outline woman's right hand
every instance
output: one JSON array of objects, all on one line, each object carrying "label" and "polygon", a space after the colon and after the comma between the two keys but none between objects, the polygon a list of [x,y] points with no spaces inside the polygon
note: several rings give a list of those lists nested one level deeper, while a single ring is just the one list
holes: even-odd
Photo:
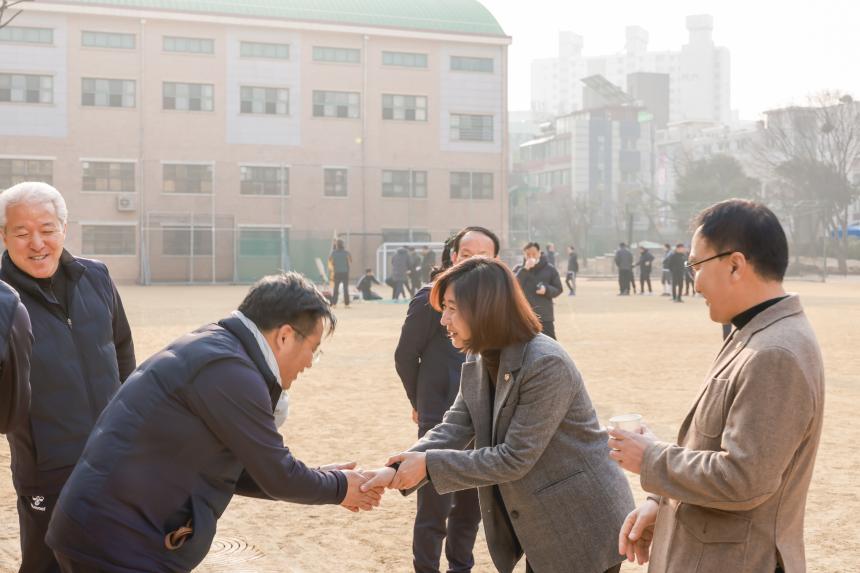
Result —
[{"label": "woman's right hand", "polygon": [[389,467],[382,467],[374,470],[365,470],[361,473],[367,478],[368,478],[366,482],[362,484],[360,488],[362,492],[371,491],[369,490],[389,487],[396,473],[395,468]]}]

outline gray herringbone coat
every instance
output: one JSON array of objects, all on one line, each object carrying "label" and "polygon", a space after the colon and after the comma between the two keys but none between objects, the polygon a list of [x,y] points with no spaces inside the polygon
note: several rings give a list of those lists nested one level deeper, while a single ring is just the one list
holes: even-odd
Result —
[{"label": "gray herringbone coat", "polygon": [[[541,334],[526,344],[513,345],[502,350],[494,401],[491,405],[490,379],[480,357],[463,364],[460,393],[442,422],[410,449],[427,452],[426,461],[431,484],[441,494],[478,486],[485,532],[491,556],[499,572],[511,573],[524,551],[535,573],[601,573],[623,560],[617,549],[617,538],[622,522],[634,505],[630,488],[618,465],[608,458],[607,434],[602,430],[581,377],[570,357],[557,342]],[[504,504],[495,495],[493,485],[497,485]],[[474,440],[474,450],[462,450]]]}]

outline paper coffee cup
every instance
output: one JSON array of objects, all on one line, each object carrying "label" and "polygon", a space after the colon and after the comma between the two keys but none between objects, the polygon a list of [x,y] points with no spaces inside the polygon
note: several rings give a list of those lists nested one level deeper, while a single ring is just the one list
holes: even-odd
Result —
[{"label": "paper coffee cup", "polygon": [[625,414],[614,416],[609,420],[609,426],[630,432],[637,433],[641,433],[641,427],[642,415],[633,413]]}]

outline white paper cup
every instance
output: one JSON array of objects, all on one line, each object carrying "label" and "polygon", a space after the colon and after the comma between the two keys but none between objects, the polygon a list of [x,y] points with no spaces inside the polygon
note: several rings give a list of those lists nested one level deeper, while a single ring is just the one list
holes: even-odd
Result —
[{"label": "white paper cup", "polygon": [[621,429],[629,432],[640,433],[642,428],[641,424],[643,416],[639,414],[632,413],[628,414],[625,414],[614,416],[609,420],[609,426]]}]

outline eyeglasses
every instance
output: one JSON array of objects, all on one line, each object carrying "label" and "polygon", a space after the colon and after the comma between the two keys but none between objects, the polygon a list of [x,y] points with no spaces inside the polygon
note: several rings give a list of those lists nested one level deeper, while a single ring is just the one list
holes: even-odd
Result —
[{"label": "eyeglasses", "polygon": [[732,254],[737,251],[727,251],[712,256],[699,261],[687,262],[683,265],[687,269],[691,269],[696,270],[695,267],[705,263],[714,259],[720,258]]},{"label": "eyeglasses", "polygon": [[[317,348],[313,353],[312,358],[312,363],[315,364],[320,361],[323,354],[323,350],[321,348]],[[308,336],[300,330],[294,326],[290,325],[297,334],[307,340]]]}]

